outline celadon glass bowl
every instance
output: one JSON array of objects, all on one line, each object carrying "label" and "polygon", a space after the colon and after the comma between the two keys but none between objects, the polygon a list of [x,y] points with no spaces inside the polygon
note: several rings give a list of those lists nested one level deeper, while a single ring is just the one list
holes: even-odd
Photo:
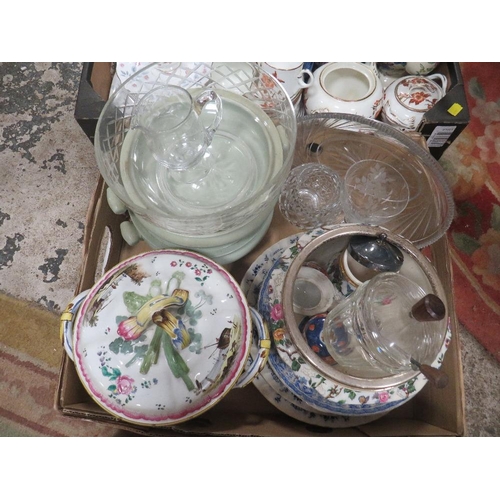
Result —
[{"label": "celadon glass bowl", "polygon": [[[121,231],[127,243],[133,244],[142,238],[152,248],[182,248],[194,250],[222,264],[233,262],[249,252],[261,240],[270,224],[280,190],[290,170],[296,138],[296,116],[292,102],[280,83],[255,63],[247,63],[249,73],[223,65],[214,66],[209,63],[153,63],[135,73],[109,97],[98,120],[95,138],[95,153],[98,167],[108,187],[108,200],[113,211],[120,213],[127,212],[131,219],[125,223]],[[142,133],[132,127],[132,118],[142,98],[149,92],[165,85],[182,87],[194,96],[206,89],[216,92],[222,102],[222,117],[208,150],[215,164],[206,177],[191,179],[185,184],[153,162]],[[208,120],[211,111],[207,105],[207,111],[200,116]]]}]

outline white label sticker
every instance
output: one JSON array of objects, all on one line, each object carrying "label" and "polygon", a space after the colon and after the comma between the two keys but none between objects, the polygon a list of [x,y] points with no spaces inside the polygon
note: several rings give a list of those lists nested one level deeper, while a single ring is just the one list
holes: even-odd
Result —
[{"label": "white label sticker", "polygon": [[442,147],[446,142],[457,127],[455,126],[437,126],[433,131],[427,140],[427,147]]}]

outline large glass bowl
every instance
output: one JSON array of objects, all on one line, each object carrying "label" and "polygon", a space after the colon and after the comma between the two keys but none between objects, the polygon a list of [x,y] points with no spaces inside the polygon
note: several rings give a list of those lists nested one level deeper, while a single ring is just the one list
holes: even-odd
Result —
[{"label": "large glass bowl", "polygon": [[[282,186],[290,170],[296,138],[296,117],[292,102],[279,82],[254,63],[153,63],[135,73],[111,95],[98,120],[95,139],[95,149],[98,167],[113,196],[122,203],[141,237],[153,248],[178,247],[196,250],[221,263],[234,261],[252,249],[263,236],[272,219],[272,214]],[[238,147],[253,154],[258,173],[253,181],[243,189],[237,182],[232,195],[223,187],[219,196],[212,196],[213,205],[191,211],[189,200],[170,205],[161,203],[162,184],[152,176],[146,180],[139,175],[150,167],[137,159],[133,136],[137,131],[131,129],[131,118],[138,103],[147,92],[164,85],[176,85],[195,93],[204,89],[214,89],[221,97],[223,106],[221,122],[212,142],[226,143],[234,149]],[[237,181],[238,172],[236,167],[227,177],[222,170],[218,179],[230,185],[230,176]],[[214,203],[218,199],[225,199],[224,203]],[[226,148],[221,146],[222,155]]]},{"label": "large glass bowl", "polygon": [[[392,232],[401,235],[420,249],[431,244],[445,234],[453,219],[454,207],[452,192],[447,180],[438,162],[419,144],[410,136],[388,125],[375,120],[349,114],[324,113],[299,117],[297,125],[297,139],[292,169],[305,163],[317,162],[331,167],[343,180],[350,166],[362,160],[372,159],[391,166],[399,172],[408,185],[409,199],[405,209],[395,216],[384,219],[383,226]],[[351,222],[371,224],[369,220],[356,220]]]}]

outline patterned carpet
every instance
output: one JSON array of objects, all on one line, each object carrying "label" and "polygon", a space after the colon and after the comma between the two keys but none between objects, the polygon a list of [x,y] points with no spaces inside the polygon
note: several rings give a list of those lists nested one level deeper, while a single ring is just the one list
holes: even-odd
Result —
[{"label": "patterned carpet", "polygon": [[[0,436],[41,436],[45,435],[94,436],[115,434],[115,430],[108,426],[86,421],[72,421],[59,416],[53,407],[61,353],[58,328],[58,315],[73,296],[78,279],[82,260],[82,241],[88,204],[98,179],[93,147],[74,119],[74,109],[82,65],[78,63],[0,63],[0,171],[2,175],[0,186],[0,291],[12,298],[0,296]],[[500,365],[463,326],[460,331],[464,369],[468,435],[483,436],[500,436]],[[12,311],[16,311],[17,322],[11,322]]]},{"label": "patterned carpet", "polygon": [[500,63],[463,63],[462,70],[471,119],[469,124],[450,149],[446,151],[441,161],[450,179],[456,202],[457,213],[448,234],[451,245],[455,276],[456,308],[460,320],[487,350],[500,362],[500,84]]}]

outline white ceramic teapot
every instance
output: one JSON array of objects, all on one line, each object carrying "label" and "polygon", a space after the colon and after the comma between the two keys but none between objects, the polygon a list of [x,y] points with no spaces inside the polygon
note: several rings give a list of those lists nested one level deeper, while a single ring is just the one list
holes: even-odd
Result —
[{"label": "white ceramic teapot", "polygon": [[311,86],[305,90],[304,102],[307,114],[330,112],[355,114],[369,118],[376,118],[381,110],[383,94],[382,84],[378,76],[375,63],[343,62],[332,62],[318,68],[314,73],[314,80]]},{"label": "white ceramic teapot", "polygon": [[408,76],[400,78],[392,83],[385,89],[384,94],[381,116],[382,121],[390,124],[401,130],[416,130],[421,122],[425,113],[429,110],[446,94],[447,84],[447,78],[443,75],[437,73],[426,77],[422,76]]}]

